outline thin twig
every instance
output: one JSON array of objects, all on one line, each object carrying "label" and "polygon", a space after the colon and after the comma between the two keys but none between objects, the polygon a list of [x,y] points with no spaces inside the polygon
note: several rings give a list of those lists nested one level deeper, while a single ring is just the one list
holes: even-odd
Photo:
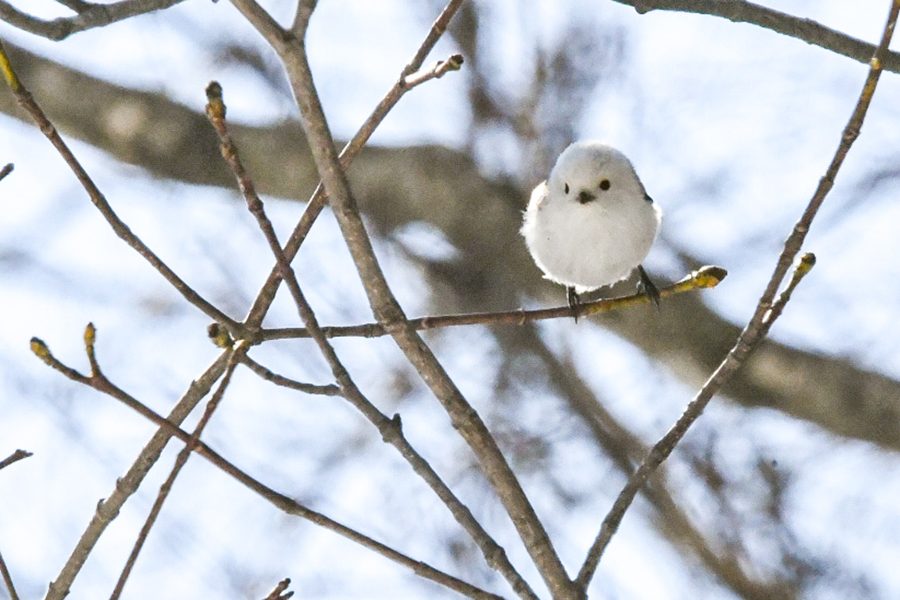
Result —
[{"label": "thin twig", "polygon": [[336,396],[342,395],[340,388],[334,384],[324,385],[318,385],[301,382],[286,377],[274,372],[247,356],[244,355],[238,358],[241,362],[257,375],[263,379],[279,386],[313,395]]},{"label": "thin twig", "polygon": [[291,34],[298,38],[302,39],[305,35],[309,24],[310,19],[317,5],[317,0],[298,0],[295,14],[295,18],[290,30]]},{"label": "thin twig", "polygon": [[0,169],[0,180],[4,179],[4,178],[14,171],[14,163],[8,163]]},{"label": "thin twig", "polygon": [[0,462],[0,470],[1,470],[20,460],[27,458],[34,454],[25,450],[17,449],[14,453],[9,456],[1,461]]},{"label": "thin twig", "polygon": [[2,44],[0,42],[0,68],[19,105],[30,114],[41,131],[45,135],[68,165],[97,208],[117,235],[146,260],[189,302],[215,321],[236,329],[237,323],[206,300],[177,275],[142,241],[129,228],[118,216],[59,134],[55,127],[17,76],[7,56]]},{"label": "thin twig", "polygon": [[[171,437],[175,437],[186,443],[190,442],[192,435],[180,428],[181,418],[177,421],[169,417],[163,417],[141,402],[117,386],[108,379],[96,363],[96,356],[90,375],[85,375],[61,362],[54,356],[45,342],[37,338],[31,338],[31,351],[46,364],[69,379],[115,398],[152,422]],[[85,339],[86,353],[88,344],[96,343],[96,330],[90,322],[86,327]],[[227,352],[216,362],[223,362],[222,367],[218,374],[224,372],[230,360],[228,358],[235,353]],[[213,451],[199,441],[197,451],[202,454]],[[221,358],[227,358],[224,363]]]},{"label": "thin twig", "polygon": [[[413,559],[365,535],[305,506],[265,485],[231,463],[199,439],[193,450],[222,471],[284,512],[308,520],[317,525],[335,532],[391,560],[409,568],[419,575],[472,598],[497,600],[499,598],[422,562]],[[46,599],[62,600],[67,594],[70,586],[100,534],[119,510],[127,497],[134,493],[138,484],[146,473],[142,471],[135,473],[140,466],[148,469],[154,464],[163,448],[151,439],[149,457],[143,452],[130,471],[117,482],[114,494],[98,505],[95,517],[60,576],[50,586]],[[163,417],[113,384],[100,371],[88,377],[65,365],[53,356],[46,344],[40,340],[32,338],[32,349],[44,362],[67,377],[114,397],[158,425],[161,429],[155,436],[175,437],[187,443],[193,436],[178,426],[190,411],[185,409],[185,398],[180,402],[169,418]],[[225,354],[204,375],[210,377],[221,375],[226,365],[221,359],[229,355]],[[197,381],[198,388],[209,390],[213,383],[206,381]]]},{"label": "thin twig", "polygon": [[[765,29],[797,39],[866,64],[876,52],[876,46],[829,28],[813,20],[799,17],[768,8],[748,1],[720,0],[613,0],[618,3],[634,7],[640,14],[655,10],[683,12],[721,17],[734,22],[741,22],[756,25]],[[882,57],[884,70],[900,73],[900,52],[885,52]]]},{"label": "thin twig", "polygon": [[774,322],[782,313],[793,292],[802,279],[815,266],[816,258],[814,254],[810,253],[806,253],[800,257],[795,268],[791,279],[786,287],[778,296],[773,303],[771,308],[763,315],[762,321],[763,335],[766,335]]},{"label": "thin twig", "polygon": [[432,67],[423,69],[402,78],[399,82],[408,89],[422,84],[433,79],[438,79],[442,77],[447,73],[451,71],[457,71],[461,69],[465,58],[460,54],[453,54],[446,60],[436,62]]},{"label": "thin twig", "polygon": [[509,562],[505,552],[475,519],[471,512],[455,495],[430,465],[411,445],[403,434],[399,415],[389,418],[370,402],[357,386],[319,326],[314,312],[304,296],[294,272],[283,252],[271,221],[266,215],[263,203],[256,193],[255,188],[241,161],[239,151],[229,133],[225,117],[226,111],[220,84],[213,82],[207,88],[208,103],[206,111],[220,139],[222,154],[234,174],[249,210],[255,218],[275,257],[282,279],[287,286],[301,319],[329,365],[344,397],[376,427],[385,442],[392,444],[409,463],[412,468],[433,490],[481,549],[489,565],[503,574],[521,597],[536,600],[537,596]]},{"label": "thin twig", "polygon": [[882,60],[890,43],[900,11],[900,0],[893,0],[881,40],[871,60],[869,73],[851,117],[845,127],[835,154],[811,199],[785,243],[769,282],[758,303],[754,314],[730,351],[690,403],[681,417],[653,448],[626,484],[607,515],[580,571],[576,581],[585,591],[594,574],[605,549],[615,533],[625,513],[645,481],[664,461],[713,397],[740,367],[767,334],[775,320],[781,313],[794,288],[816,263],[812,255],[804,255],[795,268],[793,278],[776,301],[775,296],[800,249],[818,210],[830,190],[847,154],[859,133],[882,71]]},{"label": "thin twig", "polygon": [[268,595],[263,600],[287,600],[294,595],[293,591],[287,593],[287,588],[290,586],[291,580],[287,578],[278,583]]},{"label": "thin twig", "polygon": [[[121,594],[152,527],[155,523],[178,475],[186,464],[191,454],[197,447],[202,433],[222,399],[238,363],[238,355],[247,351],[247,345],[241,345],[238,349],[231,352],[226,369],[200,420],[184,446],[177,456],[169,475],[160,488],[153,505],[142,527],[109,600],[118,600]],[[92,370],[96,362],[93,358],[92,346],[89,346],[89,357],[91,357]]]},{"label": "thin twig", "polygon": [[98,27],[102,27],[132,17],[167,8],[184,0],[124,0],[107,4],[83,2],[79,0],[57,0],[79,13],[75,16],[48,20],[44,20],[20,11],[5,1],[0,1],[0,19],[24,31],[56,41],[64,39],[74,33]]},{"label": "thin twig", "polygon": [[[11,575],[1,553],[0,553],[0,575],[3,579],[11,600],[19,600]],[[6,458],[0,461],[0,470],[1,470],[23,459],[30,457],[34,454],[23,449],[18,449]]]},{"label": "thin twig", "polygon": [[19,597],[16,591],[11,575],[1,553],[0,555],[0,572],[10,596],[10,600],[19,600]]},{"label": "thin twig", "polygon": [[[499,324],[522,325],[541,320],[572,317],[572,308],[565,306],[551,308],[527,310],[522,309],[511,311],[429,316],[408,320],[409,325],[416,330],[426,330],[456,326],[482,324]],[[725,277],[728,271],[720,267],[706,266],[691,273],[680,281],[660,290],[660,297],[667,297],[693,290],[716,287]],[[589,316],[649,303],[647,295],[643,293],[637,293],[632,295],[583,303],[578,308],[579,316]],[[320,328],[327,338],[354,337],[373,338],[388,335],[384,327],[378,322],[358,325],[342,326],[327,326]],[[275,328],[260,330],[258,341],[285,339],[308,338],[310,333],[304,328]]]}]

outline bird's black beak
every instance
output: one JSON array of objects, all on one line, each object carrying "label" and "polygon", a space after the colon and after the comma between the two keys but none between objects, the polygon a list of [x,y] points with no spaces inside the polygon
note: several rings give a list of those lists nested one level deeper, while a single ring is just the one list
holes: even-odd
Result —
[{"label": "bird's black beak", "polygon": [[596,199],[596,196],[590,192],[586,190],[581,190],[578,196],[578,200],[581,204],[585,204],[592,201]]}]

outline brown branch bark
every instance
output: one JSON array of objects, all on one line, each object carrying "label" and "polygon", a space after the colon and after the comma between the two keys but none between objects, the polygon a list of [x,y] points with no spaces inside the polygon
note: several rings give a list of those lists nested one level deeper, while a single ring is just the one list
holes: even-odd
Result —
[{"label": "brown branch bark", "polygon": [[18,461],[32,456],[31,452],[19,449],[12,454],[6,458],[0,461],[0,470],[1,470]]},{"label": "brown branch bark", "polygon": [[306,49],[302,39],[273,28],[270,19],[259,16],[259,6],[251,0],[232,0],[232,2],[269,42],[282,60],[288,73],[319,175],[367,294],[375,317],[393,337],[395,342],[446,410],[453,424],[478,457],[486,476],[499,496],[537,567],[554,596],[561,598],[577,598],[581,595],[573,585],[557,555],[547,534],[519,483],[483,422],[466,400],[428,347],[406,322],[406,318],[390,289],[376,258],[343,169],[317,93],[306,57]]},{"label": "brown branch bark", "polygon": [[13,582],[12,577],[4,560],[0,554],[0,572],[8,593],[11,600],[20,600]]}]

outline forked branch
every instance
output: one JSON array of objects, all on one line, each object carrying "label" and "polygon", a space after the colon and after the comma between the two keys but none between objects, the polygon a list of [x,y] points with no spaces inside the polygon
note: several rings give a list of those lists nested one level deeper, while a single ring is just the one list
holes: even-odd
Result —
[{"label": "forked branch", "polygon": [[408,323],[405,314],[390,289],[379,264],[338,156],[311,73],[303,40],[271,31],[269,20],[258,18],[258,5],[252,0],[231,0],[234,4],[272,45],[284,64],[301,113],[301,120],[322,182],[369,299],[369,303],[378,322],[382,324],[447,412],[455,429],[460,433],[478,458],[483,471],[501,500],[531,557],[554,596],[563,600],[583,597],[568,576],[544,528],[516,477],[484,423],[462,394],[429,348]]},{"label": "forked branch", "polygon": [[[178,421],[160,415],[107,379],[100,369],[93,346],[96,340],[96,331],[90,323],[85,330],[85,346],[91,368],[91,375],[85,375],[59,361],[43,341],[33,337],[31,344],[33,352],[49,366],[71,379],[114,397],[158,425],[166,438],[175,437],[188,444],[194,443],[192,450],[285,513],[297,516],[336,533],[397,563],[413,570],[416,574],[471,598],[486,600],[498,600],[498,597],[422,562],[414,559],[353,529],[307,507],[267,486],[240,469],[193,435],[180,428],[180,421],[187,415],[181,402],[174,410]],[[163,446],[151,440],[149,446],[152,450],[146,462],[137,461],[130,471],[117,482],[115,494],[98,504],[96,515],[57,580],[51,583],[45,600],[61,600],[66,596],[73,581],[103,530],[115,516],[127,497],[132,494],[146,473],[137,467],[151,467]],[[206,375],[219,374],[226,368],[232,352],[224,353],[225,362],[216,362]],[[199,381],[200,386],[210,388],[213,382]]]},{"label": "forked branch", "polygon": [[508,560],[506,553],[478,522],[467,507],[462,503],[431,466],[411,445],[403,434],[399,414],[389,419],[366,397],[355,383],[327,338],[322,332],[314,312],[303,294],[295,274],[279,243],[273,226],[265,211],[263,202],[257,195],[251,179],[244,167],[237,147],[229,132],[225,116],[226,112],[221,86],[213,81],[207,88],[207,113],[220,139],[222,154],[233,173],[250,212],[255,218],[274,255],[281,278],[287,286],[301,319],[329,366],[343,396],[376,427],[385,442],[392,444],[415,471],[431,488],[482,551],[487,563],[505,577],[520,597],[536,600],[537,596]]}]

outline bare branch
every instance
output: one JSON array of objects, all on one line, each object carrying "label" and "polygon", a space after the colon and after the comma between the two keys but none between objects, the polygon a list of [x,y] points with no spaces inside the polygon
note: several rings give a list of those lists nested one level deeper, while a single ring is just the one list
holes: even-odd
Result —
[{"label": "bare branch", "polygon": [[[742,22],[757,25],[764,28],[808,43],[867,64],[876,51],[876,46],[831,29],[811,20],[798,17],[746,1],[736,2],[732,0],[613,0],[619,3],[634,7],[640,14],[655,10],[686,12],[718,16],[734,22]],[[900,53],[884,51],[882,59],[884,71],[900,72]]]},{"label": "bare branch", "polygon": [[287,588],[290,586],[291,580],[287,578],[278,583],[274,589],[268,594],[264,600],[287,600],[294,595],[293,591],[287,593]]},{"label": "bare branch", "polygon": [[11,575],[1,553],[0,555],[0,575],[3,579],[10,596],[10,600],[19,600],[19,597],[14,586]]},{"label": "bare branch", "polygon": [[27,458],[34,454],[25,450],[17,449],[14,453],[9,456],[1,461],[0,462],[0,470],[1,470],[20,460]]},{"label": "bare branch", "polygon": [[69,166],[95,206],[107,221],[115,233],[119,237],[146,260],[190,303],[214,320],[231,328],[237,328],[237,323],[201,296],[183,280],[142,241],[129,228],[118,216],[59,134],[55,127],[19,79],[9,61],[2,44],[0,44],[0,68],[19,105],[27,111],[44,134]]},{"label": "bare branch", "polygon": [[[150,530],[155,523],[178,475],[186,464],[191,454],[197,447],[202,433],[221,401],[230,382],[235,369],[239,361],[238,356],[246,352],[247,346],[242,344],[238,349],[231,352],[225,372],[199,421],[183,448],[178,455],[168,477],[161,486],[150,512],[147,517],[111,595],[109,600],[118,600],[122,592],[139,554],[145,543]],[[96,363],[92,353],[92,343],[89,347],[89,357],[93,368]]]},{"label": "bare branch", "polygon": [[5,1],[0,0],[0,19],[24,31],[56,41],[62,40],[74,33],[94,28],[101,27],[132,17],[167,8],[184,0],[123,0],[109,4],[91,3],[74,0],[59,1],[79,13],[75,16],[50,20],[43,20],[18,10]]},{"label": "bare branch", "polygon": [[[99,538],[118,513],[124,503],[137,489],[149,471],[159,458],[169,439],[173,436],[172,427],[176,427],[184,420],[224,371],[227,361],[227,353],[222,353],[188,389],[166,418],[158,417],[162,421],[168,422],[154,434],[126,473],[117,481],[111,494],[97,505],[97,510],[56,580],[51,583],[45,600],[62,600],[69,592],[71,585]],[[82,376],[75,371],[61,364],[62,369],[57,369],[67,376],[71,373],[76,374],[75,380]],[[112,392],[119,389],[112,386],[108,392],[105,388],[101,390],[121,400],[127,396],[116,395]],[[32,347],[34,350],[36,340],[32,340]],[[40,346],[46,350],[46,345],[40,342]],[[45,353],[52,359],[48,349]],[[42,359],[47,360],[39,354]]]},{"label": "bare branch", "polygon": [[835,154],[811,199],[785,243],[770,280],[759,301],[753,316],[730,351],[690,403],[681,417],[654,447],[629,480],[607,515],[579,573],[577,582],[586,589],[608,544],[634,498],[646,480],[665,460],[712,398],[742,365],[767,334],[775,320],[781,313],[794,288],[815,264],[815,258],[810,254],[803,256],[797,265],[792,279],[776,301],[775,296],[791,265],[800,250],[814,218],[831,188],[847,154],[858,136],[882,71],[882,59],[888,49],[900,11],[900,0],[893,0],[881,40],[871,60],[869,73],[851,117],[845,127]]},{"label": "bare branch", "polygon": [[[637,469],[631,476],[602,523],[600,531],[592,546],[576,581],[586,589],[608,544],[616,532],[621,521],[637,493],[649,478],[671,453],[693,423],[701,414],[711,399],[743,363],[764,335],[758,327],[750,327],[756,323],[752,320],[744,332],[754,332],[741,337],[730,352],[687,407],[683,414],[667,433],[656,443]],[[810,269],[799,265],[795,272],[795,278],[791,290]]]},{"label": "bare branch", "polygon": [[[420,77],[418,81],[408,81],[407,77],[415,73],[421,69],[425,59],[446,30],[452,18],[464,0],[451,0],[434,22],[428,34],[408,64],[404,67],[398,80],[376,107],[354,136],[345,146],[340,155],[341,165],[346,168],[365,145],[376,129],[405,93],[428,80]],[[320,182],[313,194],[302,216],[284,247],[284,251],[287,261],[291,261],[298,251],[310,229],[325,205],[327,197],[324,189]],[[250,329],[258,327],[272,302],[280,282],[279,268],[276,264],[258,295],[245,321]],[[455,63],[452,56],[446,63]]]},{"label": "bare branch", "polygon": [[298,38],[304,38],[308,27],[309,21],[317,5],[317,0],[299,0],[298,3],[294,21],[291,28],[291,34]]},{"label": "bare branch", "polygon": [[[268,43],[274,47],[277,45],[283,45],[290,36],[287,31],[278,24],[271,15],[254,0],[231,0],[233,4],[244,17],[252,24]],[[304,0],[300,4],[309,3]]]},{"label": "bare branch", "polygon": [[4,179],[7,176],[15,169],[13,163],[8,163],[0,169],[0,180]]},{"label": "bare branch", "polygon": [[[408,323],[402,309],[391,292],[377,259],[340,162],[313,80],[302,40],[275,40],[273,46],[285,65],[301,114],[301,122],[310,144],[312,154],[333,210],[368,296],[370,305],[377,319],[393,337],[395,342],[446,410],[453,425],[479,458],[483,471],[497,493],[539,571],[555,597],[564,599],[584,596],[569,578],[544,528],[511,468],[484,423],[462,394],[429,348]],[[231,0],[239,5],[244,0]]]},{"label": "bare branch", "polygon": [[[125,476],[117,481],[114,493],[107,499],[99,503],[95,516],[57,580],[51,583],[45,600],[61,600],[67,595],[72,582],[104,529],[115,517],[126,499],[135,492],[140,482],[159,457],[166,442],[174,436],[188,444],[194,437],[180,428],[180,424],[202,397],[191,395],[194,389],[209,390],[217,378],[226,369],[229,353],[224,353],[191,388],[166,419],[110,382],[99,370],[90,376],[86,376],[58,361],[43,342],[33,337],[32,349],[46,364],[77,382],[82,383],[117,399],[158,425],[160,429]],[[306,519],[324,528],[331,530],[412,570],[419,575],[470,597],[495,600],[499,598],[428,565],[413,559],[359,532],[306,507],[260,482],[228,461],[202,441],[197,440],[194,450],[218,468],[286,513]]]},{"label": "bare branch", "polygon": [[[598,446],[603,449],[626,480],[650,450],[645,443],[609,412],[594,390],[579,373],[570,356],[562,358],[551,350],[534,327],[526,327],[498,337],[503,345],[504,354],[526,352],[539,358],[547,371],[539,377],[561,397],[589,429]],[[731,552],[721,552],[716,533],[694,524],[685,507],[674,499],[670,488],[660,468],[648,481],[642,492],[644,498],[656,511],[647,518],[663,525],[659,530],[680,553],[690,552],[716,577],[746,600],[757,599],[775,600],[782,597],[773,592],[784,583],[780,580],[774,581],[757,572],[754,565],[746,563]]]},{"label": "bare branch", "polygon": [[282,280],[286,283],[301,319],[329,365],[344,397],[376,427],[385,442],[392,444],[409,463],[412,468],[432,489],[481,549],[488,564],[503,574],[521,597],[536,600],[537,596],[509,562],[504,549],[497,544],[429,464],[411,445],[403,434],[399,414],[390,419],[368,400],[355,383],[328,340],[321,330],[314,312],[302,293],[295,274],[282,249],[272,224],[249,176],[244,168],[237,148],[229,134],[225,118],[226,108],[223,100],[221,87],[216,81],[207,86],[207,113],[221,141],[222,154],[234,174],[251,213],[256,219],[275,257]]},{"label": "bare branch", "polygon": [[335,385],[318,385],[301,382],[294,380],[273,372],[249,357],[245,355],[238,358],[241,362],[257,375],[263,379],[279,386],[299,391],[313,395],[338,396],[342,395],[340,388]]}]

